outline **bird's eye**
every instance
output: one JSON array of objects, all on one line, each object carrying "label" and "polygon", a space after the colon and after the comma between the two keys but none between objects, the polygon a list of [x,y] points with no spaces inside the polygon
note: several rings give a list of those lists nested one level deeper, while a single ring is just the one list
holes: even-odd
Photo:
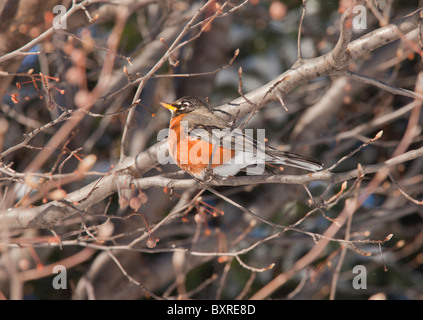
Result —
[{"label": "bird's eye", "polygon": [[178,103],[179,110],[185,110],[190,108],[191,104],[188,102],[178,102],[177,105]]}]

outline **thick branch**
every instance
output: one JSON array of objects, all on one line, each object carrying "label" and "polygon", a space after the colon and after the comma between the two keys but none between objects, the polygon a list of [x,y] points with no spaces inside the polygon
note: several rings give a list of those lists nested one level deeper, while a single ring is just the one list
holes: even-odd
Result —
[{"label": "thick branch", "polygon": [[[334,74],[339,71],[339,65],[329,63],[333,60],[333,51],[322,56],[312,59],[302,60],[301,66],[296,66],[286,71],[270,82],[255,90],[249,93],[244,96],[253,103],[262,107],[272,101],[277,101],[279,96],[284,96],[290,92],[293,88],[306,83],[310,80]],[[378,29],[351,42],[346,49],[351,60],[359,58],[364,56],[368,53],[398,39],[402,36],[414,30],[418,27],[421,8],[396,22],[394,22],[382,28]],[[252,105],[240,97],[233,101],[217,108],[231,114],[237,114],[240,117],[245,115],[252,111]],[[337,46],[338,50],[345,43],[341,36]]]},{"label": "thick branch", "polygon": [[[162,148],[161,153],[166,146],[165,142],[161,142],[137,157],[132,167],[137,169],[125,169],[107,176],[81,189],[70,194],[62,201],[54,201],[45,205],[33,208],[16,208],[8,211],[0,216],[0,225],[5,223],[11,228],[27,228],[31,227],[44,228],[51,228],[59,221],[78,212],[68,204],[76,203],[75,208],[83,210],[107,197],[117,191],[118,184],[123,188],[129,188],[127,170],[133,170],[137,175],[149,170],[150,165],[145,163],[158,163],[156,155],[158,147]],[[357,169],[339,173],[331,172],[327,169],[316,173],[300,175],[266,175],[233,177],[225,179],[210,181],[209,186],[236,186],[269,183],[297,184],[304,185],[314,181],[324,181],[335,183],[357,178],[359,175],[376,173],[385,168],[391,167],[423,156],[423,147],[418,149],[409,151],[379,164],[363,166],[360,173]],[[137,186],[143,189],[151,187],[164,187],[178,189],[184,189],[194,187],[201,187],[195,179],[173,179],[162,176],[154,176],[133,180]]]}]

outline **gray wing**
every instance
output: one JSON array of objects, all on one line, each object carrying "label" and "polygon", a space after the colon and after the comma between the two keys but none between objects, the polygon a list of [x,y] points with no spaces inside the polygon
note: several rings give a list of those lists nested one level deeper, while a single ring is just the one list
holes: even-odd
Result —
[{"label": "gray wing", "polygon": [[[243,131],[239,129],[228,130],[226,123],[213,121],[209,118],[205,117],[200,125],[193,125],[188,128],[190,138],[204,140],[217,146],[222,146],[225,148],[230,148],[238,152],[245,152],[251,154],[250,158],[259,163],[277,164],[290,166],[312,171],[318,171],[323,168],[323,164],[315,159],[294,153],[290,152],[280,151],[265,145],[265,134],[264,129],[255,130],[247,129]],[[252,138],[248,133],[252,134],[256,132],[257,139]]]}]

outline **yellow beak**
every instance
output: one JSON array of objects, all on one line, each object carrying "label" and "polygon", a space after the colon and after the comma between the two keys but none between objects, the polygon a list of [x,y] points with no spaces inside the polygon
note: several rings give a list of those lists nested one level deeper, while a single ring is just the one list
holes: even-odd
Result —
[{"label": "yellow beak", "polygon": [[160,102],[161,105],[166,108],[172,111],[172,112],[177,110],[178,109],[174,106],[170,104],[164,102]]}]

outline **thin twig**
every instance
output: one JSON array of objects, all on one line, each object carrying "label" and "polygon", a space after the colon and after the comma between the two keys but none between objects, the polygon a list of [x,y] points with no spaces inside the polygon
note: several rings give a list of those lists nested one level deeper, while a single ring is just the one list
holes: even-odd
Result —
[{"label": "thin twig", "polygon": [[365,143],[364,143],[354,150],[352,151],[347,155],[338,160],[338,161],[329,168],[326,170],[332,171],[341,163],[347,159],[351,157],[362,149],[366,147],[373,142],[381,138],[383,134],[383,131],[379,131],[375,136],[375,137],[369,140]]},{"label": "thin twig", "polygon": [[350,77],[349,78],[363,82],[377,87],[396,95],[399,95],[411,98],[416,98],[423,99],[423,94],[409,90],[401,88],[396,87],[379,80],[347,70],[345,70],[345,71],[338,74],[343,75]]},{"label": "thin twig", "polygon": [[[337,284],[341,270],[346,254],[346,248],[345,246],[341,248],[341,253],[332,278],[331,287],[329,298],[331,300],[335,300],[336,288]],[[346,242],[350,240],[351,233],[352,219],[354,212],[353,210],[349,216],[348,215],[345,231],[345,236],[344,238]],[[357,202],[358,200],[359,191],[363,175],[361,174],[357,179],[355,189],[354,199],[348,201],[353,201]],[[359,166],[357,170],[361,170],[361,166]]]},{"label": "thin twig", "polygon": [[146,287],[136,280],[130,275],[127,272],[123,267],[119,261],[116,257],[111,251],[112,250],[106,250],[111,259],[112,259],[121,271],[122,273],[129,281],[137,286],[138,286],[145,292],[152,297],[158,300],[164,300],[164,298],[157,295]]},{"label": "thin twig", "polygon": [[388,175],[390,179],[395,185],[397,188],[406,199],[415,204],[421,206],[423,205],[423,200],[420,201],[415,199],[408,194],[399,184],[393,177],[391,173],[388,173]]},{"label": "thin twig", "polygon": [[297,46],[297,60],[301,60],[302,59],[301,44],[301,39],[302,27],[306,12],[306,0],[302,0],[302,12],[301,17],[299,23],[298,31]]}]

